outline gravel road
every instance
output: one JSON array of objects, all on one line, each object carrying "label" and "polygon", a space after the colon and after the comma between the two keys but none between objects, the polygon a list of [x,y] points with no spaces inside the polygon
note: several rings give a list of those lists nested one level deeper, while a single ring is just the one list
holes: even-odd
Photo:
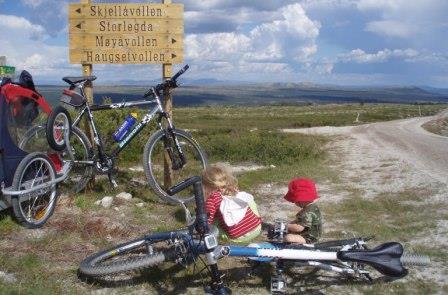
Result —
[{"label": "gravel road", "polygon": [[380,162],[387,161],[387,158],[400,162],[404,165],[408,166],[412,172],[420,174],[420,178],[429,178],[429,182],[437,182],[441,184],[448,184],[448,138],[431,133],[420,127],[425,123],[436,119],[442,115],[427,117],[422,117],[346,127],[321,127],[301,129],[288,129],[282,130],[285,132],[327,135],[340,135],[344,136],[345,140],[340,140],[332,150],[340,148],[340,152],[344,155],[344,159],[347,165],[352,166],[352,171],[367,165],[372,168],[375,166],[375,161]]}]

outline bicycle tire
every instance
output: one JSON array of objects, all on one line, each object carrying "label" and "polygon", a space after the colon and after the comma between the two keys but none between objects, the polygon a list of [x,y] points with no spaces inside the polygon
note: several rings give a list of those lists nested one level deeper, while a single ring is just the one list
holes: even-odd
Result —
[{"label": "bicycle tire", "polygon": [[[48,219],[52,216],[56,205],[58,196],[56,189],[56,183],[50,189],[50,194],[47,195],[48,191],[44,189],[34,192],[29,193],[30,195],[27,201],[19,200],[25,196],[12,196],[11,201],[14,214],[17,221],[24,226],[28,228],[38,228],[44,225]],[[44,154],[36,152],[27,155],[19,164],[14,175],[12,186],[13,190],[22,190],[22,188],[30,188],[43,183],[47,180],[52,181],[56,179],[56,172],[52,161]],[[32,205],[34,212],[34,207],[36,204],[38,209],[32,217],[31,215],[31,198],[35,198]],[[22,205],[26,202],[28,202],[28,216],[24,213]],[[48,198],[48,204],[41,209],[42,204],[41,202]],[[46,169],[40,175],[41,168],[45,165]],[[34,180],[30,183],[28,178],[32,178],[34,173]],[[42,177],[42,182],[38,180],[37,176]],[[42,163],[36,165],[39,160]],[[33,197],[34,193],[38,196]]]},{"label": "bicycle tire", "polygon": [[[74,181],[74,185],[69,185],[68,193],[78,193],[84,189],[92,177],[94,172],[93,166],[88,165],[84,165],[86,169],[77,174],[81,175]],[[70,138],[77,138],[81,143],[84,155],[82,159],[77,160],[91,160],[93,157],[93,153],[92,146],[89,140],[83,131],[76,126],[72,126],[72,130],[73,136]],[[35,126],[31,128],[24,134],[23,138],[19,144],[20,149],[24,149],[29,142],[40,134],[48,140],[46,137],[46,132],[47,130],[46,125],[41,125],[39,126]],[[66,183],[75,177],[73,175],[78,167],[82,167],[82,164],[76,165],[70,170],[71,176],[63,183]],[[74,150],[75,158],[77,154],[76,143],[71,145]]]},{"label": "bicycle tire", "polygon": [[66,148],[66,144],[63,138],[63,132],[58,135],[58,139],[55,138],[55,131],[54,124],[59,122],[55,121],[60,117],[64,120],[66,118],[68,122],[69,134],[71,134],[71,124],[72,126],[71,118],[69,112],[65,108],[61,106],[56,106],[58,107],[54,108],[49,116],[47,121],[46,134],[48,143],[52,149],[58,151],[62,151]]},{"label": "bicycle tire", "polygon": [[165,145],[164,142],[165,131],[160,130],[152,135],[147,142],[144,150],[143,165],[148,182],[150,186],[154,191],[163,201],[174,204],[179,202],[190,203],[195,199],[192,190],[186,190],[180,194],[173,196],[168,195],[166,191],[169,187],[186,179],[193,176],[200,175],[207,164],[207,158],[205,153],[200,147],[198,143],[194,140],[190,134],[185,131],[178,129],[174,129],[173,131],[180,143],[183,151],[187,159],[187,164],[182,168],[173,172],[173,183],[167,187],[164,188],[163,184],[164,179],[163,168],[163,157]]},{"label": "bicycle tire", "polygon": [[[78,193],[83,190],[91,179],[94,173],[94,169],[93,165],[81,164],[75,164],[70,171],[70,175],[64,183],[66,183],[74,178],[73,173],[74,175],[79,167],[80,173],[76,173],[80,176],[73,180],[74,184],[69,185],[69,192],[74,194]],[[74,152],[75,160],[84,160],[84,161],[93,159],[93,150],[92,145],[89,140],[85,133],[79,128],[75,126],[72,126],[72,134],[70,142],[72,142],[75,137],[81,142],[84,155],[81,155],[82,159],[77,159],[77,154],[79,154],[79,150],[71,143],[71,145]]]},{"label": "bicycle tire", "polygon": [[158,265],[164,262],[174,260],[174,249],[169,248],[162,251],[135,257],[125,258],[122,260],[109,261],[115,258],[127,254],[146,246],[146,245],[158,242],[164,242],[168,240],[156,241],[151,242],[144,238],[140,238],[135,240],[123,243],[103,251],[98,252],[86,258],[80,263],[79,272],[84,275],[90,277],[98,277],[117,274],[130,271],[136,271]]},{"label": "bicycle tire", "polygon": [[[19,148],[25,151],[32,151],[27,146],[33,138],[34,139],[36,140],[41,139],[41,142],[38,143],[38,148],[44,148],[44,147],[48,148],[48,143],[46,137],[46,125],[38,125],[32,127],[25,132],[20,141],[18,145]],[[35,146],[32,147],[35,148]]]}]

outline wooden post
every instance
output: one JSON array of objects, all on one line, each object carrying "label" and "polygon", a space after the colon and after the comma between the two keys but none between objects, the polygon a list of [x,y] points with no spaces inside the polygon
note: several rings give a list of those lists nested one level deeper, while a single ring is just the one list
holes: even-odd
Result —
[{"label": "wooden post", "polygon": [[[167,152],[165,152],[164,157],[164,185],[166,188],[171,187],[172,183],[173,175],[170,158]],[[163,103],[165,111],[169,116],[173,121],[172,108],[172,96],[169,90],[164,92],[164,99]],[[162,69],[162,77],[163,81],[172,77],[172,64],[163,64]],[[173,2],[170,0],[162,0],[162,4],[170,4]]]},{"label": "wooden post", "polygon": [[[84,86],[84,90],[86,97],[88,101],[86,102],[89,104],[93,104],[93,86],[92,82],[88,81]],[[94,137],[92,130],[89,124],[89,121],[87,117],[85,117],[84,122],[84,129],[86,133],[86,134],[90,141],[93,147],[95,146]],[[93,69],[92,64],[82,64],[82,75],[85,76],[91,76],[93,71]],[[93,175],[88,185],[88,188],[92,189],[95,182],[95,176]],[[80,0],[81,5],[82,4],[90,4],[92,0]]]}]

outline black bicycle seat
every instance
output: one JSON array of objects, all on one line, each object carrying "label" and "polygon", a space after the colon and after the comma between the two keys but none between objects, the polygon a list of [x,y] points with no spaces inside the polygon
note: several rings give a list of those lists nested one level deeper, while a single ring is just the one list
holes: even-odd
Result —
[{"label": "black bicycle seat", "polygon": [[393,277],[401,277],[405,276],[408,272],[403,266],[400,259],[403,253],[403,246],[399,243],[394,242],[391,242],[380,245],[372,250],[359,250],[339,251],[337,254],[338,259],[345,261],[351,261],[365,263],[371,266],[381,273],[388,276]]},{"label": "black bicycle seat", "polygon": [[63,77],[63,79],[62,80],[72,85],[87,81],[93,81],[97,79],[97,77],[95,76],[77,76],[73,77]]}]

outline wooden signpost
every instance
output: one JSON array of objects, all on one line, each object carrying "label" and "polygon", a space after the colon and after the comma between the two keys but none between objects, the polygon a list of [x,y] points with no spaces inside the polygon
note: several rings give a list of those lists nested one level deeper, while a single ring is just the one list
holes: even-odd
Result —
[{"label": "wooden signpost", "polygon": [[183,4],[107,3],[87,3],[85,4],[70,4],[69,11],[69,43],[70,51],[69,55],[71,63],[86,64],[166,64],[181,63],[183,59]]},{"label": "wooden signpost", "polygon": [[[162,0],[162,4],[146,3],[93,3],[89,0],[80,0],[80,4],[69,4],[69,63],[82,64],[84,76],[92,75],[92,64],[162,64],[162,80],[169,79],[172,75],[172,63],[183,63],[183,35],[184,31],[183,14],[183,4],[172,4],[171,0]],[[169,157],[165,154],[165,185],[170,187],[172,176]],[[172,118],[172,98],[169,91],[164,91],[164,109]],[[84,87],[89,103],[93,103],[93,91],[92,84],[90,83]],[[90,130],[86,130],[92,140],[94,140]],[[90,125],[86,124],[86,128]]]}]

